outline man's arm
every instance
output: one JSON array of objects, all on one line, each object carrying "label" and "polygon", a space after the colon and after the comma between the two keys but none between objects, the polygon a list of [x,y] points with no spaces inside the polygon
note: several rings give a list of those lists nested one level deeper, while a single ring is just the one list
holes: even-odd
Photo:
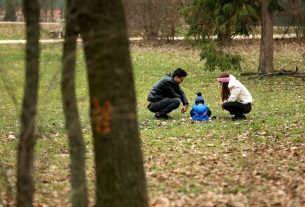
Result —
[{"label": "man's arm", "polygon": [[164,88],[167,92],[170,97],[175,98],[180,98],[181,102],[182,100],[183,106],[181,110],[181,113],[185,113],[187,111],[188,107],[188,101],[185,95],[183,90],[178,86],[178,91],[177,89],[173,84],[172,82],[168,81],[166,82],[164,82]]},{"label": "man's arm", "polygon": [[188,104],[186,104],[182,107],[181,112],[182,114],[186,112],[188,108]]},{"label": "man's arm", "polygon": [[188,105],[188,101],[185,94],[183,90],[179,87],[179,93],[181,101],[182,101],[183,105]]},{"label": "man's arm", "polygon": [[181,98],[180,94],[178,94],[175,90],[172,82],[168,81],[166,82],[164,82],[164,89],[171,99],[172,98]]}]

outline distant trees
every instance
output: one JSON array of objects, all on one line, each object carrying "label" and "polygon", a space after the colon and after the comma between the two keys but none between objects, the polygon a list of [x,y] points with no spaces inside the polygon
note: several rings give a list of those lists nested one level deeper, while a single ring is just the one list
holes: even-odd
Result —
[{"label": "distant trees", "polygon": [[191,4],[184,9],[184,15],[187,21],[190,25],[190,29],[188,35],[194,37],[198,40],[203,40],[209,38],[215,34],[219,43],[222,44],[229,41],[233,36],[238,34],[243,35],[249,35],[253,27],[260,23],[261,27],[261,40],[258,73],[268,73],[274,71],[273,64],[273,15],[274,13],[283,9],[278,0],[257,0],[251,1],[243,0],[233,1],[211,0],[192,0]]},{"label": "distant trees", "polygon": [[[226,53],[222,49],[223,46],[230,42],[232,37],[236,35],[248,35],[251,31],[252,27],[257,23],[258,19],[256,11],[252,5],[246,4],[242,1],[205,0],[192,0],[189,4],[183,7],[182,12],[186,21],[190,26],[187,37],[195,40],[195,41],[201,50],[200,56],[201,60],[205,60],[206,69],[210,70],[214,70],[217,68],[221,70],[227,70],[231,68],[236,70],[240,69],[240,64],[241,58],[239,55]],[[217,36],[217,44],[214,44],[214,37]]]},{"label": "distant trees", "polygon": [[[64,18],[64,17],[62,14],[64,10],[65,6],[65,1],[63,0],[40,0],[41,10],[41,12],[44,14],[41,16],[41,20],[43,21],[52,22],[56,21],[56,18]],[[60,11],[62,16],[60,17],[56,17],[55,19],[55,13]]]},{"label": "distant trees", "polygon": [[[301,23],[302,14],[305,14],[305,5],[300,3],[303,0],[254,0],[250,1],[246,0],[229,1],[217,0],[182,0],[178,1],[172,0],[163,1],[159,0],[124,0],[126,14],[129,21],[140,22],[140,28],[144,28],[144,37],[148,40],[155,39],[158,37],[170,39],[176,34],[177,27],[181,21],[179,13],[183,14],[186,24],[189,25],[188,36],[198,41],[205,41],[209,40],[216,35],[217,37],[218,46],[226,44],[236,35],[249,35],[254,27],[261,24],[261,36],[262,34],[258,73],[268,73],[274,70],[273,65],[273,16],[284,9],[286,9],[285,16],[292,16],[295,22]],[[234,64],[238,63],[238,57],[228,54],[224,54],[216,48],[212,49],[213,45],[206,46],[218,54],[209,56],[214,64],[220,59],[225,60],[226,64],[232,62]],[[208,57],[204,52],[202,57]],[[289,24],[287,21],[281,24]],[[301,30],[301,32],[305,34],[305,30]]]},{"label": "distant trees", "polygon": [[179,8],[183,5],[181,0],[123,0],[124,8],[129,30],[131,32],[136,31],[137,34],[141,33],[144,38],[148,40],[152,40],[158,38],[166,39],[168,40],[173,39],[176,33],[177,27],[182,25],[182,19],[179,13]]},{"label": "distant trees", "polygon": [[283,6],[284,10],[274,15],[274,25],[276,26],[280,26],[284,28],[284,36],[290,30],[294,31],[296,33],[296,37],[300,39],[305,38],[305,1],[303,0],[279,0],[279,3]]},{"label": "distant trees", "polygon": [[212,0],[192,0],[190,4],[185,6],[182,11],[186,21],[190,26],[190,28],[188,32],[188,36],[193,37],[197,40],[201,40],[208,39],[215,35],[216,35],[219,43],[223,44],[228,41],[235,35],[241,34],[242,35],[247,35],[251,32],[252,26],[256,24],[258,20],[257,13],[254,6],[245,3],[242,1],[234,1]]},{"label": "distant trees", "polygon": [[[22,5],[22,0],[0,0],[0,15],[4,13],[3,19],[1,18],[0,20],[7,21],[18,21],[23,20],[23,14],[21,3]],[[63,19],[63,13],[65,5],[65,1],[63,0],[39,0],[40,10],[40,11],[42,15],[40,15],[41,21],[55,21],[57,16],[53,16],[57,13],[55,12],[59,13],[60,10]],[[22,18],[18,19],[18,16]]]}]

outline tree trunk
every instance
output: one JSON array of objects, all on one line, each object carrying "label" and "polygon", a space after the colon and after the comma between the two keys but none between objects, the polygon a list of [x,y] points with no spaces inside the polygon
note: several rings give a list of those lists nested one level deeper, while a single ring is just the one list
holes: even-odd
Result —
[{"label": "tree trunk", "polygon": [[229,44],[232,40],[231,35],[230,25],[228,24],[226,24],[225,32],[222,32],[218,31],[217,38],[217,43],[221,46]]},{"label": "tree trunk", "polygon": [[261,34],[260,51],[259,64],[258,73],[263,74],[265,74],[273,71],[274,70],[273,59],[273,29],[272,14],[270,10],[268,8],[270,1],[265,0],[261,0]]},{"label": "tree trunk", "polygon": [[34,151],[34,146],[36,142],[34,135],[37,100],[38,89],[39,71],[39,6],[37,0],[24,0],[23,4],[26,21],[26,36],[27,40],[26,49],[26,74],[25,85],[21,118],[21,132],[18,144],[17,173],[17,207],[29,207],[33,206],[33,201],[34,187],[32,175]]},{"label": "tree trunk", "polygon": [[66,29],[64,45],[63,57],[62,64],[63,62],[62,75],[62,91],[63,105],[65,117],[65,123],[68,135],[70,151],[71,167],[70,165],[71,173],[72,199],[72,207],[85,207],[88,205],[87,198],[86,176],[85,171],[85,146],[82,134],[79,118],[77,106],[77,101],[75,91],[75,73],[76,51],[76,42],[78,34],[77,24],[74,4],[74,0],[67,0],[66,25]]},{"label": "tree trunk", "polygon": [[17,4],[16,0],[6,0],[6,11],[5,15],[3,19],[5,21],[16,21],[17,17],[16,14],[16,10]]},{"label": "tree trunk", "polygon": [[122,4],[120,0],[95,0],[87,1],[77,0],[78,12],[80,12],[79,23],[84,46],[87,69],[89,84],[91,121],[94,140],[95,163],[96,177],[96,207],[121,207],[125,206],[140,207],[148,207],[145,177],[143,166],[143,161],[140,144],[136,111],[136,103],[134,83],[130,58],[126,27]]},{"label": "tree trunk", "polygon": [[51,0],[50,4],[51,2],[51,9],[50,7],[51,13],[51,18],[52,20],[50,21],[55,22],[54,13],[54,4],[55,4],[54,0]]}]

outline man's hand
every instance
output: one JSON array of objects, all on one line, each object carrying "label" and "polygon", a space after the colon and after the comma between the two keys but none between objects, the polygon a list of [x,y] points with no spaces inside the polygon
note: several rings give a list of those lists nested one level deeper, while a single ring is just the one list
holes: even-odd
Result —
[{"label": "man's hand", "polygon": [[181,110],[181,112],[182,114],[186,112],[188,108],[188,105],[184,105]]}]

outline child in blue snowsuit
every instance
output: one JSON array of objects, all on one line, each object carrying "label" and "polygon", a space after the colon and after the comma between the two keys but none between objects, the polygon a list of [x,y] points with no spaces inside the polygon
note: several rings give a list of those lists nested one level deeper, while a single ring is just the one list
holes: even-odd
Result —
[{"label": "child in blue snowsuit", "polygon": [[210,116],[211,116],[211,111],[205,103],[201,92],[199,92],[198,91],[197,96],[195,100],[195,103],[192,108],[190,112],[191,117],[193,121],[208,121]]}]

